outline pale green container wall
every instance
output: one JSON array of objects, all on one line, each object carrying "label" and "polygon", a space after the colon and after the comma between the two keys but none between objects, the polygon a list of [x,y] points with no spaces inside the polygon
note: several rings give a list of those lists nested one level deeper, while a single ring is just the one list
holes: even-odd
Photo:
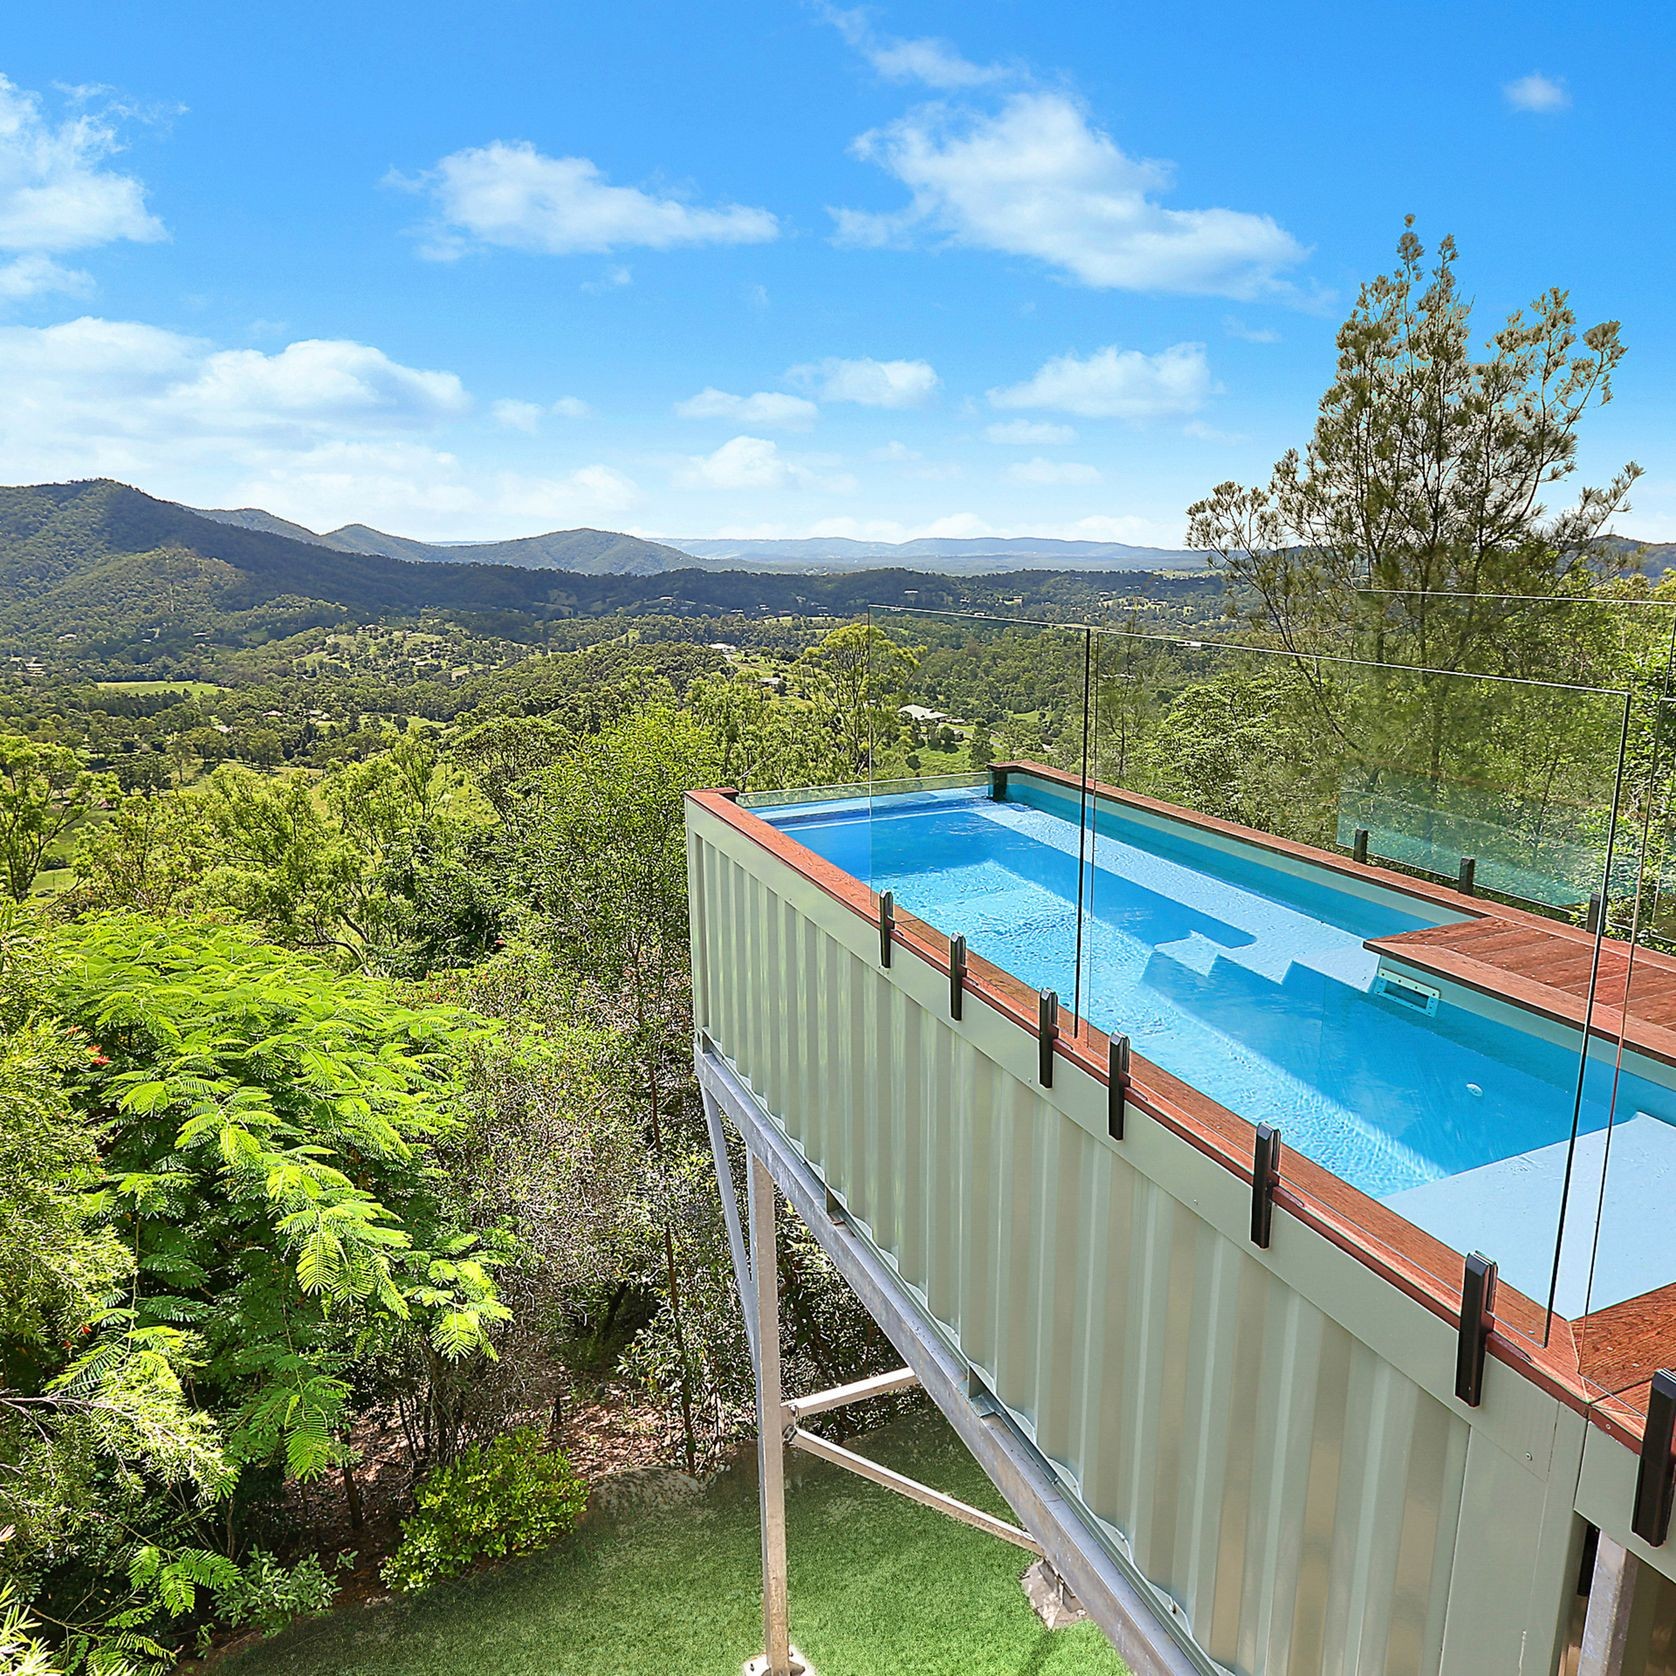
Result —
[{"label": "pale green container wall", "polygon": [[[943,1329],[1215,1661],[1246,1676],[1490,1676],[1555,1670],[1575,1590],[1585,1433],[1601,1458],[1599,1523],[1624,1541],[1629,1506],[1615,1486],[1631,1455],[1500,1363],[1489,1363],[1484,1406],[1470,1411],[1453,1398],[1454,1330],[1297,1222],[1280,1215],[1269,1252],[1248,1243],[1249,1188],[1161,1126],[1132,1112],[1122,1145],[1105,1136],[1105,1089],[1062,1061],[1052,1091],[1036,1086],[1034,1038],[970,996],[960,1025],[947,1019],[947,977],[900,948],[888,973],[879,967],[875,929],[725,821],[690,810],[696,1018]],[[1632,1545],[1664,1571],[1672,1556]]]}]

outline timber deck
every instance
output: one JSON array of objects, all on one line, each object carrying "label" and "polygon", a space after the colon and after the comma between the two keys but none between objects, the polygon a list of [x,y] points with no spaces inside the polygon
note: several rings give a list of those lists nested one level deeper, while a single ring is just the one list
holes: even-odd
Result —
[{"label": "timber deck", "polygon": [[1627,1047],[1676,1067],[1676,959],[1608,937],[1597,939],[1586,931],[1514,910],[1489,909],[1464,920],[1369,940],[1366,946],[1384,960],[1507,1001],[1581,1031],[1586,1024],[1592,1035]]}]

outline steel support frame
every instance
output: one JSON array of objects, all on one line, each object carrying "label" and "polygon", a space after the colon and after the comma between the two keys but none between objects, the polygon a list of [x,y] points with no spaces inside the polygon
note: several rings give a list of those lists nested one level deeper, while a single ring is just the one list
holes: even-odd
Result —
[{"label": "steel support frame", "polygon": [[799,1427],[792,1428],[788,1441],[793,1447],[967,1525],[1043,1558],[1043,1549],[1028,1533],[997,1517]]},{"label": "steel support frame", "polygon": [[[772,1187],[778,1187],[925,1390],[1026,1528],[1014,1533],[999,1520],[993,1533],[1043,1555],[1112,1642],[1134,1676],[1218,1676],[1218,1670],[1086,1511],[1066,1492],[1049,1463],[995,1399],[882,1256],[843,1214],[833,1215],[830,1189],[703,1032],[695,1041],[695,1068],[705,1102],[743,1310],[754,1329],[758,1393],[759,1461],[773,1467],[775,1505],[764,1473],[763,1516],[765,1656],[750,1667],[769,1676],[786,1676],[772,1660],[786,1623],[782,1447],[788,1442],[880,1483],[886,1470],[857,1456],[804,1432],[780,1393],[777,1335],[768,1354],[770,1327],[778,1335]],[[744,1265],[744,1242],[733,1237],[738,1205],[720,1115],[737,1128],[750,1158],[752,1267]],[[904,1479],[886,1486],[922,1500],[942,1495]],[[803,1414],[814,1412],[811,1397],[797,1404]],[[787,1640],[779,1642],[789,1660],[797,1660]],[[772,1282],[759,1288],[753,1273]]]},{"label": "steel support frame", "polygon": [[1620,1544],[1603,1533],[1599,1534],[1576,1676],[1632,1676],[1626,1662],[1627,1640],[1641,1563]]},{"label": "steel support frame", "polygon": [[764,1161],[754,1152],[749,1161],[748,1198],[753,1298],[745,1313],[754,1314],[760,1516],[763,1569],[764,1651],[761,1676],[793,1676],[804,1667],[794,1660],[790,1650],[784,1486],[784,1434],[786,1423],[781,1398],[780,1351],[774,1181]]}]

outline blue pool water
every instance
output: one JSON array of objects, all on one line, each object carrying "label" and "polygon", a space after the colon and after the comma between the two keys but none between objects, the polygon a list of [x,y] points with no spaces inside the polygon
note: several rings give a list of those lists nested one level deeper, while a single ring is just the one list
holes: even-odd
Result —
[{"label": "blue pool water", "polygon": [[[1378,961],[1364,940],[1444,922],[1447,913],[1393,892],[1357,893],[1328,870],[1293,872],[1254,848],[1212,844],[1187,824],[1145,821],[1102,803],[1092,849],[1080,975],[1084,1013],[1100,1028],[1127,1033],[1137,1052],[1249,1120],[1276,1123],[1288,1145],[1462,1249],[1481,1248],[1500,1259],[1505,1280],[1546,1299],[1578,1076],[1579,1040],[1553,1041],[1475,1009],[1465,992],[1447,990],[1430,1018],[1375,988]],[[758,811],[792,837],[948,934],[965,933],[970,948],[1036,988],[1054,988],[1068,1007],[1075,992],[1079,808],[1043,782],[1015,779],[1004,802],[972,789]],[[1579,1130],[1589,1136],[1636,1115],[1666,1192],[1676,1177],[1676,1088],[1625,1072],[1614,1105],[1611,1061],[1592,1058]],[[1582,1313],[1588,1293],[1600,1179],[1580,1181],[1574,1168],[1573,1204],[1590,1194],[1571,1231],[1562,1280],[1561,1313]],[[1596,1275],[1591,1307],[1602,1307],[1605,1288],[1640,1290],[1649,1261],[1676,1271],[1676,1261],[1637,1249],[1619,1280]]]}]

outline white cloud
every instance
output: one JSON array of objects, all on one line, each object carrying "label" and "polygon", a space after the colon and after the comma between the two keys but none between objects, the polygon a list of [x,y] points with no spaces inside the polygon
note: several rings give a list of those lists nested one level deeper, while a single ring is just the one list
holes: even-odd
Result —
[{"label": "white cloud", "polygon": [[1164,207],[1157,199],[1172,183],[1168,165],[1129,157],[1064,93],[1028,92],[1011,95],[996,114],[940,105],[923,108],[857,139],[852,151],[900,180],[913,195],[905,209],[887,214],[835,209],[839,243],[880,246],[928,233],[956,244],[1039,259],[1086,286],[1150,291],[1250,296],[1287,289],[1279,274],[1302,261],[1307,251],[1269,216],[1219,208],[1183,210]]},{"label": "white cloud", "polygon": [[989,424],[984,431],[985,437],[990,443],[1013,446],[1055,446],[1068,444],[1076,439],[1077,431],[1071,426],[1052,422],[1020,419]]},{"label": "white cloud", "polygon": [[1503,85],[1502,91],[1507,103],[1514,109],[1522,112],[1538,114],[1551,114],[1567,109],[1571,104],[1571,98],[1563,79],[1552,78],[1537,71]]},{"label": "white cloud", "polygon": [[42,328],[0,326],[0,457],[17,481],[45,481],[108,475],[196,505],[260,505],[317,530],[359,520],[403,533],[444,538],[480,538],[564,525],[616,523],[641,497],[634,480],[610,465],[592,462],[532,475],[497,468],[497,455],[469,463],[439,441],[471,413],[470,397],[454,373],[407,367],[373,346],[348,341],[302,340],[271,353],[228,348],[143,323],[85,318]]},{"label": "white cloud", "polygon": [[221,351],[207,356],[194,379],[170,389],[164,397],[172,407],[205,423],[260,428],[293,423],[329,427],[371,418],[385,424],[421,423],[462,414],[472,405],[459,378],[450,372],[415,369],[394,361],[377,348],[347,340],[303,340],[271,355],[251,349]]},{"label": "white cloud", "polygon": [[552,416],[575,420],[589,417],[592,410],[586,402],[574,396],[564,396],[545,406],[525,400],[509,398],[498,400],[491,404],[490,411],[492,418],[501,425],[531,434],[537,433],[545,417]]},{"label": "white cloud", "polygon": [[582,282],[580,288],[584,293],[596,295],[604,294],[632,285],[633,281],[632,269],[625,264],[615,264],[598,277]]},{"label": "white cloud", "polygon": [[1237,444],[1246,440],[1243,435],[1214,427],[1197,420],[1191,420],[1182,427],[1182,431],[1185,436],[1212,444]]},{"label": "white cloud", "polygon": [[1082,518],[1069,524],[1033,532],[1070,540],[1086,540],[1171,549],[1182,547],[1184,536],[1179,520],[1173,523],[1137,515],[1096,515]]},{"label": "white cloud", "polygon": [[1054,460],[1043,457],[1035,457],[1029,460],[1016,463],[1007,468],[1005,475],[1009,482],[1032,486],[1054,486],[1087,484],[1099,481],[1101,474],[1097,468],[1087,463]]},{"label": "white cloud", "polygon": [[736,436],[709,455],[689,457],[674,474],[677,487],[740,492],[770,492],[793,488],[832,492],[848,492],[856,486],[853,478],[843,473],[827,473],[807,463],[785,456],[773,440],[747,435]]},{"label": "white cloud", "polygon": [[1253,327],[1232,315],[1224,317],[1223,328],[1230,337],[1254,344],[1272,344],[1281,341],[1279,332],[1271,328]]},{"label": "white cloud", "polygon": [[760,391],[750,395],[739,395],[708,386],[695,395],[677,404],[675,410],[680,417],[703,419],[724,419],[732,423],[779,429],[806,429],[817,420],[819,410],[815,403],[802,397],[780,392]]},{"label": "white cloud", "polygon": [[949,481],[961,477],[965,470],[960,462],[952,460],[935,461],[927,459],[923,453],[896,439],[868,451],[872,460],[897,466],[902,477],[920,481]]},{"label": "white cloud", "polygon": [[514,399],[500,399],[491,404],[491,416],[501,425],[531,434],[536,432],[545,413],[544,409],[537,403]]},{"label": "white cloud", "polygon": [[641,491],[632,479],[606,465],[588,465],[565,474],[539,475],[471,470],[452,453],[414,442],[328,442],[301,453],[260,461],[220,499],[262,506],[322,531],[349,522],[364,522],[396,533],[444,539],[477,539],[579,525],[611,525],[640,500]]},{"label": "white cloud", "polygon": [[528,513],[554,522],[622,513],[640,499],[640,489],[631,477],[602,463],[579,468],[561,477],[512,477],[501,480],[500,487],[503,503],[509,500],[521,514]]},{"label": "white cloud", "polygon": [[897,82],[917,81],[941,91],[975,87],[1003,79],[1009,72],[1001,66],[977,64],[967,59],[949,43],[934,36],[904,39],[876,33],[865,10],[827,7],[825,14],[851,47],[860,52],[883,78]]},{"label": "white cloud", "polygon": [[869,358],[848,359],[832,357],[790,368],[787,377],[817,391],[825,400],[896,409],[921,405],[933,395],[941,381],[931,364],[921,360],[881,361]]},{"label": "white cloud", "polygon": [[85,294],[93,289],[91,276],[82,271],[69,268],[42,253],[29,253],[0,264],[0,304],[19,301],[50,292]]},{"label": "white cloud", "polygon": [[767,242],[779,236],[778,219],[767,210],[731,204],[709,207],[610,183],[587,157],[547,157],[528,142],[496,142],[446,155],[432,170],[400,183],[429,193],[437,216],[423,248],[425,255],[449,260],[474,247],[493,246],[550,254],[600,254],[626,248],[668,249],[681,246]]},{"label": "white cloud", "polygon": [[105,166],[121,146],[111,123],[85,111],[55,123],[44,114],[40,98],[0,75],[0,251],[58,253],[84,249],[119,240],[152,241],[166,236],[161,222],[146,208],[144,188],[139,181]]},{"label": "white cloud", "polygon": [[[144,187],[138,180],[107,166],[122,146],[111,120],[83,109],[54,122],[45,112],[40,98],[0,75],[0,253],[11,253],[0,265],[0,305],[49,292],[85,292],[91,288],[90,276],[53,258],[120,240],[148,242],[166,237],[163,225],[146,207]],[[99,90],[72,90],[73,100]]]},{"label": "white cloud", "polygon": [[1181,343],[1153,355],[1107,346],[1084,358],[1070,353],[1048,361],[1026,382],[988,392],[990,404],[1002,409],[1031,408],[1053,409],[1088,417],[1140,420],[1193,414],[1200,408],[1213,389],[1203,344]]}]

